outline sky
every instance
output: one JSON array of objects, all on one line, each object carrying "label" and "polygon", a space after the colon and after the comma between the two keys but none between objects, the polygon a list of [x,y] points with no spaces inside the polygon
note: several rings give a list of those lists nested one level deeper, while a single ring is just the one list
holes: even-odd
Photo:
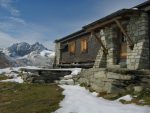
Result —
[{"label": "sky", "polygon": [[53,50],[54,48],[54,40],[61,38],[74,32],[81,29],[82,27],[83,26],[88,24],[109,14],[117,10],[124,8],[130,8],[143,2],[147,0],[0,0],[0,48],[4,48],[14,44],[12,43],[25,42],[32,44],[36,42],[40,42],[48,48]]}]

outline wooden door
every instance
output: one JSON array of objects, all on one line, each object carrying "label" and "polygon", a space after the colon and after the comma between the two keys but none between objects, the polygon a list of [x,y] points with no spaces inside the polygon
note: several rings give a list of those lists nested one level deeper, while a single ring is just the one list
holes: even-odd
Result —
[{"label": "wooden door", "polygon": [[121,63],[122,62],[126,62],[127,56],[127,42],[125,37],[122,37],[121,42],[120,56]]}]

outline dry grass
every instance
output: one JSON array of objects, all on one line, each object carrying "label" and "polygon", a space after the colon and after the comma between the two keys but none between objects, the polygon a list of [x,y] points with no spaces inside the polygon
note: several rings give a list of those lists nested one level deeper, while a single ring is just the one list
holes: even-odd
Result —
[{"label": "dry grass", "polygon": [[59,103],[64,97],[62,94],[62,89],[56,85],[54,84],[26,84],[8,83],[0,83],[0,112],[5,113],[50,113],[54,111],[59,108]]},{"label": "dry grass", "polygon": [[4,75],[0,75],[0,80],[4,80],[9,79],[9,77]]}]

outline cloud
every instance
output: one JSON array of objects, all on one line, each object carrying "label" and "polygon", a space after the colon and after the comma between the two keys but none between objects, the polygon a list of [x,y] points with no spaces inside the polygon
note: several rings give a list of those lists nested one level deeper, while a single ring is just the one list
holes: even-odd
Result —
[{"label": "cloud", "polygon": [[54,43],[46,38],[50,37],[49,30],[49,29],[43,26],[33,24],[29,23],[27,23],[24,19],[19,17],[20,15],[20,11],[14,7],[13,2],[14,4],[14,0],[0,0],[0,7],[10,12],[10,16],[6,17],[1,17],[0,15],[0,39],[1,43],[0,44],[0,48],[5,47],[7,47],[14,43],[22,42],[26,42],[30,44],[32,44],[36,42],[40,42],[41,43],[48,48],[53,50],[54,48]]},{"label": "cloud", "polygon": [[[30,44],[34,44],[36,42],[42,43],[44,46],[52,50],[54,50],[54,45],[53,41],[47,40],[43,41],[42,38],[39,37],[37,38],[35,38],[35,37],[32,33],[33,37],[30,36],[29,38],[17,39],[19,38],[13,37],[7,33],[3,32],[0,31],[0,39],[1,43],[0,44],[0,48],[6,48],[13,44],[13,43],[26,42]],[[39,38],[41,38],[39,40],[38,38]],[[38,36],[37,34],[36,36]]]},{"label": "cloud", "polygon": [[7,47],[14,43],[18,42],[18,40],[17,40],[11,36],[6,33],[2,32],[0,32],[0,38],[1,44],[0,42],[0,47]]},{"label": "cloud", "polygon": [[27,23],[25,22],[26,21],[21,18],[11,17],[1,17],[0,20],[0,31],[6,32],[9,33],[18,33],[21,31],[19,30],[23,30],[21,29],[26,26]]},{"label": "cloud", "polygon": [[21,35],[20,33],[17,37],[17,39],[19,39],[24,42],[28,42],[28,43],[32,44],[36,42],[42,43],[44,46],[52,50],[54,50],[54,45],[53,41],[49,40],[51,39],[48,40],[48,36],[46,35],[44,31],[40,31],[41,28],[39,27],[40,28],[36,30],[33,28],[31,28],[31,25],[29,29],[32,31],[21,32],[23,33]]},{"label": "cloud", "polygon": [[43,26],[38,25],[29,23],[25,21],[25,20],[21,18],[11,17],[1,17],[0,20],[0,39],[1,43],[0,44],[0,48],[7,47],[11,45],[13,43],[22,42],[26,42],[32,44],[36,42],[42,43],[44,46],[48,48],[53,50],[54,48],[54,44],[49,37],[50,37],[50,29]]},{"label": "cloud", "polygon": [[7,10],[11,13],[12,16],[19,16],[20,15],[20,11],[18,10],[12,5],[13,1],[14,0],[0,0],[0,7],[1,7]]},{"label": "cloud", "polygon": [[24,19],[20,18],[13,17],[9,17],[9,19],[15,22],[20,23],[24,25],[26,25],[26,23]]}]

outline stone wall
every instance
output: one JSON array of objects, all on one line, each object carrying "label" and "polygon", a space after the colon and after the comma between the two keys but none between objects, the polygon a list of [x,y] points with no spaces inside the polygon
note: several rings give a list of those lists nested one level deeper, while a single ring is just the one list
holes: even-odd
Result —
[{"label": "stone wall", "polygon": [[56,81],[57,80],[61,80],[59,79],[65,76],[71,74],[72,71],[68,70],[61,70],[57,69],[59,70],[53,69],[55,70],[38,69],[31,69],[21,68],[23,69],[19,69],[21,70],[20,75],[24,81],[24,82],[29,83],[52,83]]},{"label": "stone wall", "polygon": [[55,63],[57,66],[60,62],[60,53],[61,55],[60,50],[60,43],[57,42],[55,45],[55,56],[56,54],[55,59]]},{"label": "stone wall", "polygon": [[92,68],[90,69],[83,69],[79,77],[78,82],[81,84],[83,84],[91,89],[96,91],[97,92],[117,93],[125,92],[129,90],[133,90],[134,88],[135,87],[150,88],[150,71],[144,71],[130,70],[126,69],[108,68]]},{"label": "stone wall", "polygon": [[127,30],[129,35],[132,39],[134,43],[134,47],[132,51],[129,47],[127,50],[128,55],[127,58],[127,68],[130,69],[149,69],[150,65],[149,67],[150,62],[149,55],[149,33],[148,35],[149,30],[149,26],[148,17],[147,13],[142,13],[142,14],[135,16],[131,17],[131,18],[127,27]]},{"label": "stone wall", "polygon": [[[104,55],[103,48],[99,48],[101,49],[99,50],[95,61],[94,68],[103,68],[108,67],[113,65],[115,60],[116,60],[117,56],[116,58],[117,54],[116,54],[118,50],[116,42],[117,34],[116,36],[117,32],[113,29],[112,25],[111,27],[106,27],[100,31],[101,39],[103,43],[108,50],[108,54],[106,55],[105,53]],[[102,32],[104,33],[101,33]]]},{"label": "stone wall", "polygon": [[96,68],[102,68],[106,67],[107,63],[106,64],[107,57],[103,52],[103,51],[104,50],[100,49],[97,54],[97,56],[93,67]]},{"label": "stone wall", "polygon": [[116,25],[113,25],[113,26],[105,28],[106,43],[108,43],[106,45],[108,50],[107,61],[107,67],[112,67],[112,66],[117,64],[118,56],[119,58],[119,54],[120,50],[119,52],[120,46],[119,41],[118,37],[119,39],[118,34],[118,30]]}]

